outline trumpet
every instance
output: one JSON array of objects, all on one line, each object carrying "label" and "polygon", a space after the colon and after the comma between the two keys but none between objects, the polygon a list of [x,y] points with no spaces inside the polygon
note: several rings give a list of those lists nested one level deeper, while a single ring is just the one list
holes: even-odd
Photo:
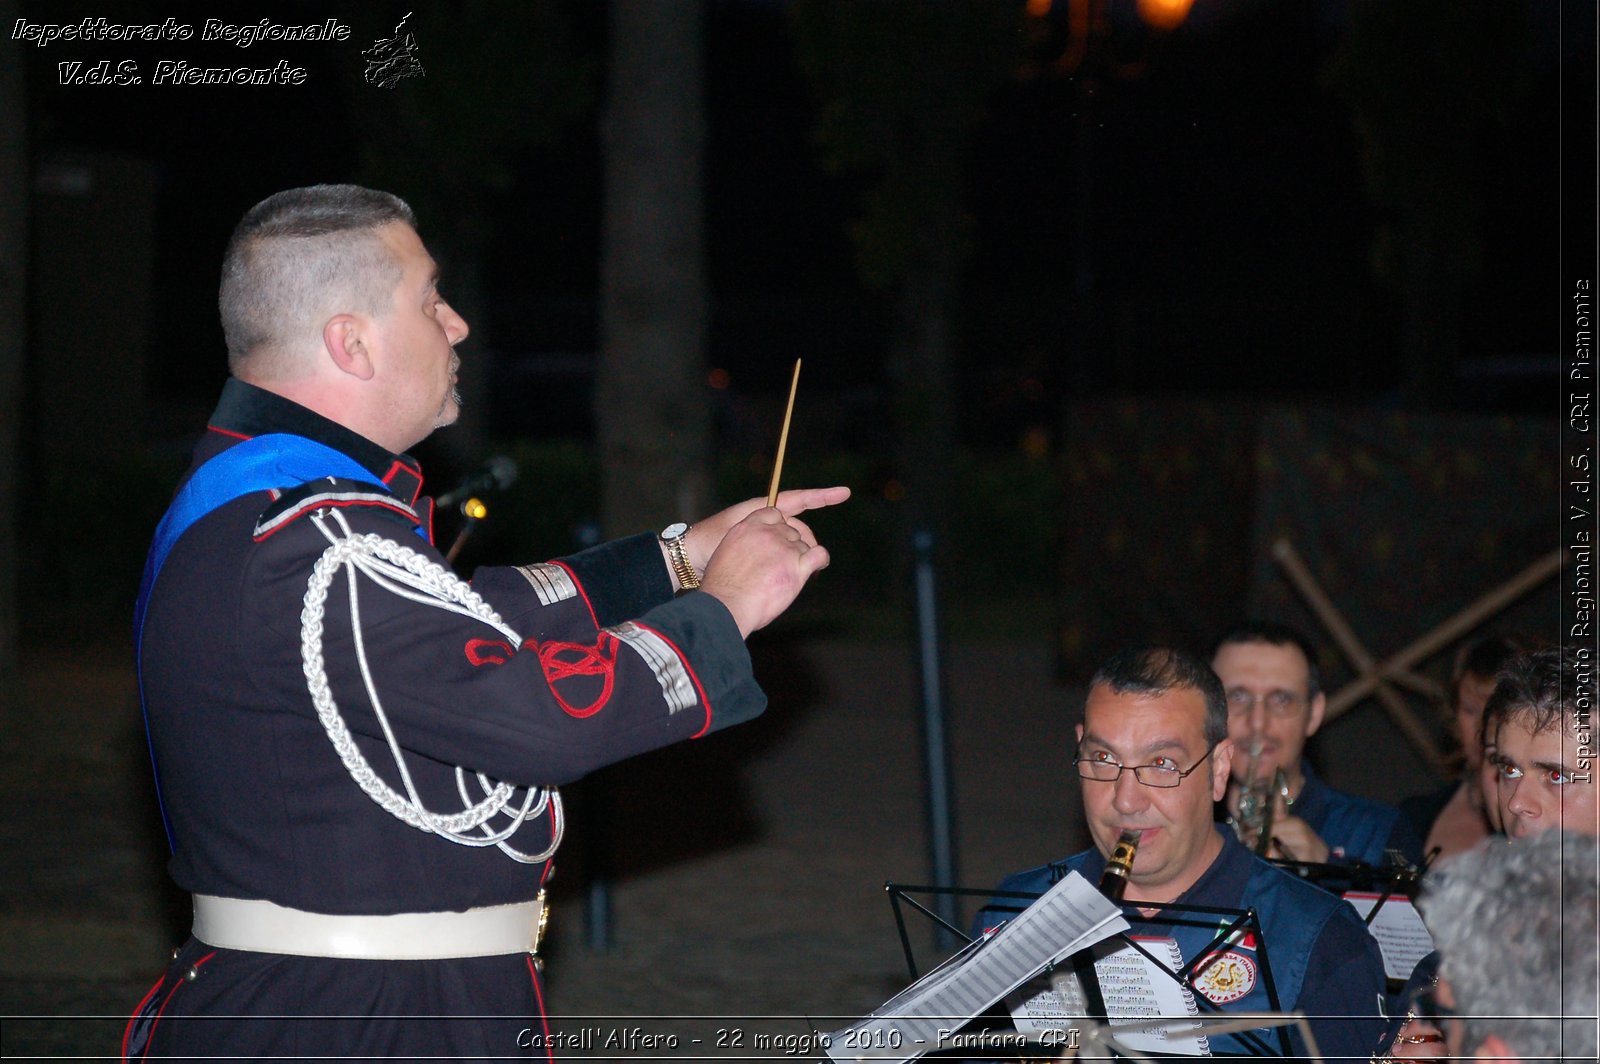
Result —
[{"label": "trumpet", "polygon": [[1248,747],[1249,759],[1246,776],[1237,804],[1237,812],[1233,819],[1233,825],[1240,840],[1259,856],[1267,857],[1272,844],[1272,829],[1278,798],[1289,801],[1289,789],[1285,772],[1280,768],[1268,775],[1262,771],[1261,758],[1263,740],[1258,737],[1252,739]]}]

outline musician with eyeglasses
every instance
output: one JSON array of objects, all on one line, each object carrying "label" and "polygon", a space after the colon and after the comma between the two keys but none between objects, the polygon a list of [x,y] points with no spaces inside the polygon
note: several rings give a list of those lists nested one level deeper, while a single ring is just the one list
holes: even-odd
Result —
[{"label": "musician with eyeglasses", "polygon": [[[1133,934],[1172,937],[1186,962],[1197,962],[1192,987],[1213,1006],[1229,1013],[1270,1010],[1262,963],[1270,950],[1270,970],[1282,1010],[1305,1012],[1324,1059],[1367,1061],[1383,1030],[1384,969],[1378,947],[1350,905],[1252,854],[1213,815],[1214,803],[1223,798],[1236,748],[1228,734],[1227,705],[1221,682],[1203,660],[1177,649],[1147,646],[1112,657],[1092,678],[1073,759],[1093,847],[1076,855],[1007,877],[999,890],[1040,894],[1074,870],[1096,884],[1124,832],[1138,832],[1138,843],[1121,903],[1154,919],[1136,924]],[[1155,907],[1167,904],[1256,911],[1262,934],[1242,933],[1219,948],[1210,948],[1226,920],[1171,914]],[[1277,1037],[1262,1028],[1246,1036],[1222,1035],[1209,1039],[1213,1054],[1257,1054],[1277,1047]],[[975,929],[981,932],[1013,916],[1022,902],[997,895],[979,912]],[[1306,1048],[1297,1032],[1290,1034],[1291,1053],[1304,1056]]]},{"label": "musician with eyeglasses", "polygon": [[1275,623],[1248,623],[1229,632],[1218,643],[1211,662],[1226,691],[1229,735],[1236,747],[1226,801],[1227,814],[1245,840],[1262,855],[1317,864],[1355,862],[1381,867],[1387,864],[1386,851],[1395,850],[1412,866],[1422,862],[1421,839],[1394,807],[1334,789],[1316,776],[1303,754],[1307,741],[1323,723],[1326,706],[1314,653],[1306,639],[1294,629]]}]

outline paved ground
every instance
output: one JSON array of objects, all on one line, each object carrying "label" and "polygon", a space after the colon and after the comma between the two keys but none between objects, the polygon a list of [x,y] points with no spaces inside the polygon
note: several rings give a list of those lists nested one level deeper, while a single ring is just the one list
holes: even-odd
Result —
[{"label": "paved ground", "polygon": [[[759,722],[610,770],[567,795],[579,818],[611,806],[614,940],[603,955],[585,946],[582,879],[600,829],[580,823],[559,861],[548,983],[553,1028],[574,1035],[598,1032],[592,1055],[622,1059],[734,1053],[777,1057],[814,1023],[827,1030],[876,1006],[905,982],[905,968],[883,882],[924,883],[929,879],[913,663],[905,648],[845,643],[780,633],[758,635],[754,651],[774,705]],[[182,933],[182,903],[167,887],[127,652],[74,648],[71,655],[36,650],[27,654],[23,719],[0,740],[0,827],[6,874],[0,881],[0,1048],[6,1057],[101,1058],[116,1053],[123,1020]],[[1079,697],[1053,684],[1044,639],[1033,645],[958,646],[947,662],[957,785],[960,879],[987,888],[1005,873],[1074,851],[1083,841],[1073,781],[1063,775],[1060,752],[1070,748],[1070,707]],[[679,1047],[605,1047],[604,1037],[679,1038]],[[1357,725],[1333,750],[1383,748]]]}]

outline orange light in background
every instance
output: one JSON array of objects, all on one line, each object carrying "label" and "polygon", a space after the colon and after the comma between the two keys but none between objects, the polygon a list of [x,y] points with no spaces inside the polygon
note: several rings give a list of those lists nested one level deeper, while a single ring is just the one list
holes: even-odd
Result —
[{"label": "orange light in background", "polygon": [[719,390],[724,390],[729,387],[731,380],[730,374],[725,369],[715,368],[710,371],[708,382],[711,388]]},{"label": "orange light in background", "polygon": [[1137,0],[1136,7],[1139,15],[1148,25],[1161,30],[1174,30],[1186,19],[1194,0]]},{"label": "orange light in background", "polygon": [[907,493],[903,484],[895,479],[890,479],[883,486],[883,497],[890,502],[903,502]]},{"label": "orange light in background", "polygon": [[1042,18],[1048,15],[1053,5],[1053,0],[1027,0],[1026,7],[1027,14],[1036,18]]}]

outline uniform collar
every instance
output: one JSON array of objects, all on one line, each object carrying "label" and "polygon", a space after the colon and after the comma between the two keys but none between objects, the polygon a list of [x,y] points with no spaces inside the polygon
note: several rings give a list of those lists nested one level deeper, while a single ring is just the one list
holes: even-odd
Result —
[{"label": "uniform collar", "polygon": [[1239,841],[1231,829],[1226,829],[1216,828],[1222,837],[1222,848],[1208,869],[1177,901],[1183,904],[1237,906],[1244,897],[1247,883],[1256,863],[1255,855]]},{"label": "uniform collar", "polygon": [[366,468],[396,496],[408,505],[415,505],[421,492],[423,478],[419,463],[408,454],[396,454],[343,426],[287,398],[235,378],[228,378],[217,406],[208,423],[208,431],[241,439],[277,432],[291,433],[331,447],[349,456]]}]

